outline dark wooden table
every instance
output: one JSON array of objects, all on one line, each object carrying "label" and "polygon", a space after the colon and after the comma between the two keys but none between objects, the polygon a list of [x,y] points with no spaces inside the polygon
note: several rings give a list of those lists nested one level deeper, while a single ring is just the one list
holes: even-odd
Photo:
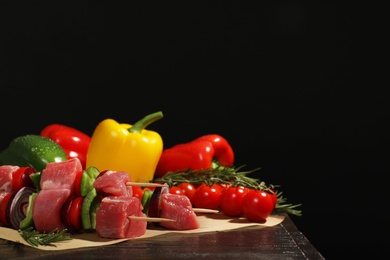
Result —
[{"label": "dark wooden table", "polygon": [[194,234],[170,234],[166,236],[159,236],[152,238],[139,239],[129,242],[125,242],[107,246],[59,251],[45,251],[0,239],[0,259],[54,259],[58,260],[63,259],[133,259],[212,259],[233,259],[237,258],[244,259],[266,259],[270,260],[275,259],[325,259],[308,240],[297,228],[289,216],[286,216],[282,223],[278,225],[261,229],[251,228],[229,231]]}]

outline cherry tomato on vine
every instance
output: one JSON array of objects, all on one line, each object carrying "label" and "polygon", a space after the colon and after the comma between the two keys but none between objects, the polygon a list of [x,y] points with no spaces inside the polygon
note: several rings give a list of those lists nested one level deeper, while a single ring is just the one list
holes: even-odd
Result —
[{"label": "cherry tomato on vine", "polygon": [[169,193],[172,194],[184,195],[184,192],[177,186],[173,186],[169,188]]},{"label": "cherry tomato on vine", "polygon": [[274,201],[271,194],[265,191],[251,189],[245,196],[242,201],[243,209],[243,215],[249,220],[255,222],[265,222],[267,218],[272,212],[274,208]]},{"label": "cherry tomato on vine", "polygon": [[223,213],[228,216],[233,217],[238,217],[242,215],[243,213],[243,202],[242,204],[243,199],[250,189],[242,186],[238,186],[236,187],[230,186],[222,192],[220,199],[220,206],[222,213]]},{"label": "cherry tomato on vine", "polygon": [[227,189],[232,186],[230,184],[222,183],[223,184],[218,184],[225,190]]},{"label": "cherry tomato on vine", "polygon": [[223,188],[218,184],[214,184],[210,186],[206,185],[207,184],[202,184],[197,188],[195,193],[194,196],[194,201],[195,207],[200,208],[212,209],[216,210],[219,209],[220,203],[220,198]]},{"label": "cherry tomato on vine", "polygon": [[195,204],[194,201],[194,197],[196,190],[195,186],[193,184],[184,182],[177,185],[189,199],[193,206]]}]

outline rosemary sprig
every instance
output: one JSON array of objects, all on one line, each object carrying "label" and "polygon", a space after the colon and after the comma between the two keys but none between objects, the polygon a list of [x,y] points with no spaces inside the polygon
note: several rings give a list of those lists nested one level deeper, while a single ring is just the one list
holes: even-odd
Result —
[{"label": "rosemary sprig", "polygon": [[175,186],[181,183],[185,183],[198,184],[206,183],[207,185],[211,185],[216,183],[221,184],[228,184],[233,186],[237,186],[241,185],[252,188],[256,189],[260,189],[264,188],[264,183],[259,183],[257,179],[247,177],[247,175],[255,171],[261,169],[259,168],[248,171],[241,171],[239,170],[245,166],[237,167],[224,167],[216,165],[209,169],[196,170],[188,169],[183,171],[169,172],[162,177],[152,180],[155,182],[163,182],[167,183],[170,187]]},{"label": "rosemary sprig", "polygon": [[31,245],[37,247],[40,245],[51,246],[56,246],[51,243],[69,240],[73,239],[69,236],[63,234],[68,230],[64,229],[60,231],[56,229],[48,233],[43,232],[43,233],[37,231],[32,228],[34,227],[30,227],[23,230],[19,229],[18,231],[22,238]]},{"label": "rosemary sprig", "polygon": [[232,186],[242,186],[254,189],[270,192],[276,192],[278,200],[274,211],[281,213],[286,213],[298,216],[302,216],[302,211],[297,209],[296,208],[302,205],[298,204],[295,205],[288,203],[286,198],[282,196],[282,192],[278,192],[276,189],[277,185],[267,184],[265,182],[258,179],[246,176],[260,169],[258,168],[247,171],[241,171],[244,166],[236,167],[223,167],[213,162],[213,167],[209,169],[196,170],[188,169],[183,171],[169,172],[162,177],[154,179],[153,182],[162,182],[167,183],[169,187],[176,186],[181,183],[201,184],[204,183],[208,185],[216,184],[226,184]]},{"label": "rosemary sprig", "polygon": [[287,198],[283,197],[283,195],[281,191],[277,192],[277,204],[274,211],[282,213],[286,213],[297,216],[302,216],[302,211],[295,208],[302,206],[301,205],[303,204],[298,204],[294,205],[289,203],[287,203]]}]

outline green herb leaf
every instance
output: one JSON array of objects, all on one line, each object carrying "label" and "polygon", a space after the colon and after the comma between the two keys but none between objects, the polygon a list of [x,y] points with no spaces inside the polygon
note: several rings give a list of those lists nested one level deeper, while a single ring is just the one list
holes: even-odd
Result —
[{"label": "green herb leaf", "polygon": [[56,246],[51,243],[69,240],[73,239],[69,236],[63,234],[68,230],[64,229],[60,231],[56,229],[48,233],[42,232],[44,233],[41,233],[33,229],[33,227],[30,227],[24,230],[19,229],[18,231],[22,238],[31,245],[37,247],[41,245],[50,246]]}]

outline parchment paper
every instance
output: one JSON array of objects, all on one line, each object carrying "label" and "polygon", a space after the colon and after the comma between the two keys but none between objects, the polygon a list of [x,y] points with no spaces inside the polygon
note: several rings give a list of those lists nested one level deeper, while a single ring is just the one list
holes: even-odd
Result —
[{"label": "parchment paper", "polygon": [[[171,233],[176,233],[189,234],[210,232],[223,231],[250,227],[263,228],[274,226],[279,224],[284,220],[284,216],[274,216],[272,215],[268,217],[266,223],[256,223],[248,221],[243,218],[230,218],[220,213],[212,214],[205,214],[197,214],[200,225],[200,228],[193,230],[183,230],[179,231],[169,230],[159,227],[156,225],[151,228],[148,227],[145,234],[137,238],[125,239],[105,239],[98,236],[97,233],[87,233],[71,235],[72,240],[58,242],[52,244],[55,246],[43,246],[33,247],[42,250],[65,250],[79,248],[102,246],[124,242],[131,243],[131,240],[150,238]],[[23,245],[30,246],[19,234],[17,230],[8,228],[0,227],[0,238],[11,241],[23,244]]]}]

